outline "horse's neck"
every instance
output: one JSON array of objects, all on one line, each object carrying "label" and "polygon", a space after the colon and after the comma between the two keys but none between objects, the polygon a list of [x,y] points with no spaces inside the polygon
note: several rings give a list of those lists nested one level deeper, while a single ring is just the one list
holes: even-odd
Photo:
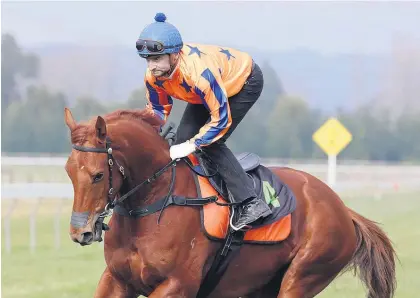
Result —
[{"label": "horse's neck", "polygon": [[[125,166],[129,169],[128,174],[130,178],[130,184],[125,191],[128,191],[149,178],[171,161],[169,154],[169,145],[157,135],[142,135],[142,132],[137,132],[133,129],[130,129],[119,135],[119,141],[124,152],[124,160]],[[180,207],[171,207],[164,209],[160,224],[157,224],[157,217],[159,213],[148,215],[136,221],[129,221],[133,226],[128,230],[135,233],[136,237],[141,236],[152,239],[159,238],[159,247],[165,247],[171,243],[174,239],[182,239],[192,237],[199,232],[199,226],[200,216],[198,210],[192,208]],[[149,185],[143,186],[131,198],[127,199],[126,208],[132,209],[147,206],[163,198],[168,194],[172,176],[172,169],[168,168],[165,172]],[[196,197],[196,189],[194,179],[190,170],[187,165],[181,162],[177,164],[176,168],[174,189],[172,194],[189,197]],[[175,219],[176,224],[169,225],[169,221],[173,223]]]},{"label": "horse's neck", "polygon": [[[155,260],[157,251],[167,252],[164,257],[172,263],[180,256],[188,257],[177,251],[184,248],[180,243],[190,243],[200,236],[200,214],[198,208],[182,207],[175,207],[171,206],[163,210],[158,224],[157,220],[160,212],[145,216],[135,220],[128,219],[122,216],[116,217],[116,225],[119,231],[113,239],[127,239],[123,241],[117,240],[117,246],[126,246],[129,240],[135,239],[134,243],[142,257],[152,262],[160,263]],[[134,137],[130,136],[124,144],[126,152],[125,157],[125,163],[129,168],[129,174],[131,178],[130,186],[124,191],[128,191],[150,177],[170,162],[168,146],[161,146],[162,140],[155,143],[141,144],[140,136]],[[172,176],[172,169],[168,168],[165,172],[149,185],[143,187],[124,203],[127,209],[142,208],[164,198],[168,194]],[[175,180],[173,194],[193,198],[197,195],[194,179],[191,171],[185,163],[181,162],[176,165]],[[119,238],[122,232],[123,237]]]},{"label": "horse's neck", "polygon": [[[152,177],[155,173],[166,165],[170,161],[168,148],[157,135],[141,135],[145,133],[134,128],[126,130],[117,135],[117,145],[120,146],[122,162],[127,170],[127,180],[124,185],[125,191],[129,191],[137,185]],[[126,201],[128,206],[132,207],[141,205],[146,199],[150,200],[154,193],[156,193],[156,185],[159,184],[160,189],[164,185],[169,184],[170,171],[161,175],[159,183],[154,183],[142,187]]]}]

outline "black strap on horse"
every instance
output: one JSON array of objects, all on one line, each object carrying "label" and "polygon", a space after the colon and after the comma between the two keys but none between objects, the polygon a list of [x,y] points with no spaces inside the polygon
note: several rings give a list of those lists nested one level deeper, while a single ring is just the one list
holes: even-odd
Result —
[{"label": "black strap on horse", "polygon": [[243,239],[245,235],[245,231],[235,231],[229,227],[228,233],[223,245],[217,252],[210,268],[203,280],[200,287],[196,297],[199,298],[206,298],[215,288],[219,282],[226,270],[232,259],[240,249],[243,243]]},{"label": "black strap on horse", "polygon": [[[108,204],[98,220],[98,224],[102,224],[102,230],[109,230],[108,226],[103,223],[104,218],[110,214],[112,208],[116,213],[137,218],[143,217],[160,211],[161,212],[158,218],[158,223],[165,208],[172,205],[181,206],[201,206],[212,203],[217,203],[217,196],[212,196],[205,198],[188,198],[180,196],[172,196],[175,182],[177,159],[171,161],[152,175],[152,176],[142,182],[126,193],[118,199],[114,195],[112,170],[114,163],[119,167],[119,171],[125,180],[126,177],[124,169],[113,156],[113,149],[111,146],[111,141],[107,135],[105,148],[87,147],[73,144],[72,147],[76,150],[84,152],[106,153],[108,158],[109,179]],[[219,282],[236,251],[242,246],[245,232],[239,231],[233,231],[230,226],[223,245],[218,251],[209,270],[204,279],[197,295],[200,298],[205,298],[211,293]],[[170,168],[172,168],[172,174],[168,194],[163,198],[149,205],[137,209],[127,210],[120,204],[144,185],[151,183]],[[192,165],[184,158],[182,158],[195,174],[209,178],[217,174],[217,170],[211,175],[202,174],[196,171]],[[165,137],[174,126],[170,125],[162,132]]]},{"label": "black strap on horse", "polygon": [[[135,218],[140,218],[160,211],[158,219],[158,224],[162,214],[166,207],[173,205],[180,206],[202,206],[211,203],[217,202],[217,196],[212,196],[205,198],[200,199],[194,198],[189,198],[181,196],[174,196],[172,195],[175,182],[176,170],[175,166],[173,166],[171,180],[168,193],[165,197],[149,205],[143,206],[140,208],[129,210],[125,209],[120,203],[114,207],[114,212],[121,215],[134,217]],[[131,192],[134,192],[136,188],[134,188]],[[125,197],[130,194],[130,192],[125,195]],[[165,171],[164,167],[161,171]]]},{"label": "black strap on horse", "polygon": [[137,209],[129,210],[120,205],[115,206],[114,211],[118,214],[125,216],[130,216],[136,218],[140,218],[157,212],[162,211],[167,207],[172,205],[177,206],[191,206],[195,207],[204,205],[216,202],[217,198],[216,196],[213,196],[201,199],[189,198],[181,196],[176,196],[170,195],[172,196],[167,196],[151,204]]}]

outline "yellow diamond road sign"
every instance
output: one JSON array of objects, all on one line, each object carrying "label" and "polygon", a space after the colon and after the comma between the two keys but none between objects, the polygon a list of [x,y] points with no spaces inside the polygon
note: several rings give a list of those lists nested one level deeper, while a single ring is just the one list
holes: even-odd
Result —
[{"label": "yellow diamond road sign", "polygon": [[324,152],[328,155],[337,155],[350,143],[352,139],[352,135],[338,120],[334,118],[329,118],[313,135],[313,141],[319,145]]}]

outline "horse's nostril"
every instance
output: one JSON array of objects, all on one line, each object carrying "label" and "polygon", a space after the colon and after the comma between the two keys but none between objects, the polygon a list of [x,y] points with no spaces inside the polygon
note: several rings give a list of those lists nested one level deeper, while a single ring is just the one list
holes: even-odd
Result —
[{"label": "horse's nostril", "polygon": [[91,232],[86,232],[82,234],[82,239],[81,243],[88,243],[92,241],[93,239],[93,233]]}]

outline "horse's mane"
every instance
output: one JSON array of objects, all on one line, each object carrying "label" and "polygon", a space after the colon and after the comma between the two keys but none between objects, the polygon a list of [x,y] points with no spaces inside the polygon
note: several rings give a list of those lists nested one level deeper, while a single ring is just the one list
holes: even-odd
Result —
[{"label": "horse's mane", "polygon": [[[138,123],[147,124],[144,127],[148,129],[154,129],[156,132],[165,122],[153,114],[149,109],[119,109],[102,116],[107,124],[109,124],[115,121],[122,120],[130,120],[134,121]],[[72,144],[80,144],[84,143],[87,137],[95,132],[95,126],[97,115],[89,120],[78,124],[71,133],[71,140]]]}]

